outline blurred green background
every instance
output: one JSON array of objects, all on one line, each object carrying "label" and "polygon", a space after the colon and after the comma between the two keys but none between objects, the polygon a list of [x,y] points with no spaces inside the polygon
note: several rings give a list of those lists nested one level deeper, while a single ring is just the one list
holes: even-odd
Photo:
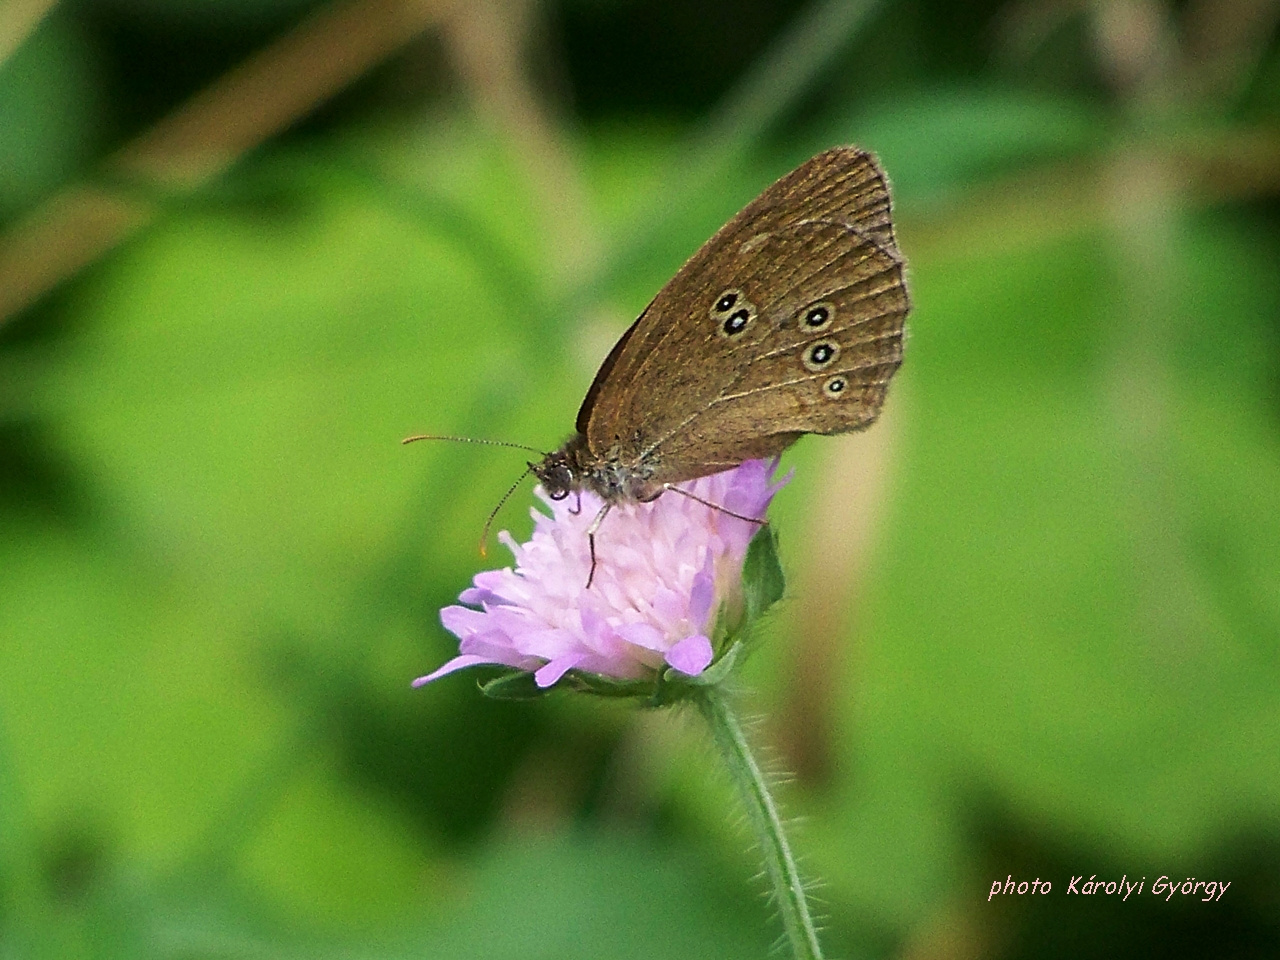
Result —
[{"label": "blurred green background", "polygon": [[[524,464],[513,450],[397,442],[421,430],[558,445],[610,343],[698,244],[775,177],[828,145],[853,142],[877,152],[892,178],[915,306],[906,357],[880,425],[862,436],[804,439],[786,459],[796,477],[774,506],[791,587],[748,674],[758,739],[794,779],[783,791],[832,957],[976,958],[1280,956],[1280,4],[1272,0],[1011,0],[997,3],[572,0],[0,0],[0,957],[764,958],[778,933],[745,831],[695,718],[562,696],[529,705],[487,702],[465,673],[413,692],[407,684],[457,651],[436,616],[486,563],[475,552],[482,520]],[[1221,902],[1068,895],[1072,876],[1229,880]],[[993,880],[1050,879],[1052,895],[987,898]],[[528,486],[502,512],[497,526],[527,533]]]}]

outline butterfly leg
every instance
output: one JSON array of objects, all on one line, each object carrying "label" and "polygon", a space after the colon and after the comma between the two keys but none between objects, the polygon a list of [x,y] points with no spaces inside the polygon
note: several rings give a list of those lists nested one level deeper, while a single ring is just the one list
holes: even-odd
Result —
[{"label": "butterfly leg", "polygon": [[593,581],[597,563],[595,547],[595,535],[612,506],[611,502],[606,502],[588,527],[587,533],[591,563],[590,570],[586,586],[589,590]]},{"label": "butterfly leg", "polygon": [[695,501],[709,508],[741,520],[763,526],[768,526],[768,520],[750,517],[736,513],[671,484],[664,484],[662,489],[672,491]]},{"label": "butterfly leg", "polygon": [[580,515],[582,507],[581,500],[581,491],[579,490],[576,494],[576,500],[575,507],[569,509],[569,513],[575,516]]}]

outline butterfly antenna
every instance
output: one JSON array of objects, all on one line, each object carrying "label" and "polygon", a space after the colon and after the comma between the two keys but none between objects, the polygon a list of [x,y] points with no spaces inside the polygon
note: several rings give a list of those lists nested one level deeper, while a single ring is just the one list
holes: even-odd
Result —
[{"label": "butterfly antenna", "polygon": [[493,522],[501,508],[518,488],[526,476],[532,473],[533,466],[531,463],[503,496],[487,518],[483,528],[480,544],[480,553],[482,557],[487,557],[487,539]]},{"label": "butterfly antenna", "polygon": [[503,441],[442,435],[415,435],[404,438],[401,442],[405,444],[422,440],[438,440],[502,446],[529,451],[542,455],[546,453],[534,447]]}]

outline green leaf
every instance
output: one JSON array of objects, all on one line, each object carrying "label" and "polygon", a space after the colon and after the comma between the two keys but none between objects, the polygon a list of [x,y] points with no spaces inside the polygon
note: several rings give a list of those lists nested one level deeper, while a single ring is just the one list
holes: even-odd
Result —
[{"label": "green leaf", "polygon": [[543,688],[538,686],[532,673],[525,671],[512,671],[480,684],[481,691],[485,696],[499,700],[534,700],[546,695],[552,688]]},{"label": "green leaf", "polygon": [[746,611],[745,628],[749,629],[771,606],[781,598],[785,590],[785,578],[777,554],[776,536],[771,526],[765,524],[755,535],[749,545],[743,565],[743,592]]}]

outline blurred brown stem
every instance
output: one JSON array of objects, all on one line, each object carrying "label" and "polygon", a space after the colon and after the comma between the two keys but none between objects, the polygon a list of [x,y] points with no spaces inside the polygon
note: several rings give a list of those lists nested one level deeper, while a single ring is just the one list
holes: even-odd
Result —
[{"label": "blurred brown stem", "polygon": [[903,215],[901,232],[909,255],[931,254],[940,249],[961,250],[983,243],[989,251],[1014,250],[1032,242],[1041,242],[1110,225],[1112,197],[1109,171],[1132,151],[1163,157],[1167,172],[1176,178],[1185,203],[1196,207],[1280,194],[1280,129],[1254,128],[1219,132],[1200,140],[1191,134],[1150,143],[1135,142],[1095,158],[1069,161],[1014,173],[1000,181],[972,188],[962,202],[927,214]]},{"label": "blurred brown stem", "polygon": [[803,782],[815,787],[824,784],[831,776],[840,691],[850,689],[845,671],[858,652],[849,642],[851,620],[856,618],[879,520],[883,515],[889,487],[888,477],[901,411],[901,397],[896,394],[872,430],[831,440],[816,483],[817,496],[804,537],[806,548],[796,581],[795,595],[803,600],[792,607],[792,619],[788,626],[793,657],[776,720],[776,740],[784,754],[786,765]]},{"label": "blurred brown stem", "polygon": [[7,60],[35,30],[56,4],[57,0],[1,0],[0,5],[0,67],[4,64]]},{"label": "blurred brown stem", "polygon": [[1224,103],[1232,103],[1245,88],[1265,56],[1269,41],[1280,21],[1280,0],[1192,0],[1184,9],[1182,16],[1185,55],[1184,70],[1191,93],[1204,103],[1216,103],[1221,110]]},{"label": "blurred brown stem", "polygon": [[[212,84],[106,162],[108,173],[172,191],[191,190],[221,174],[245,153],[293,123],[451,12],[455,0],[347,0],[322,8],[288,34]],[[0,241],[0,325],[134,233],[154,217],[156,206],[126,190],[87,184],[65,188],[11,228]]]},{"label": "blurred brown stem", "polygon": [[599,253],[592,231],[581,176],[549,108],[537,92],[526,64],[529,38],[536,9],[532,0],[474,0],[460,6],[445,28],[445,36],[456,69],[481,113],[490,116],[515,147],[549,235],[544,246],[549,260],[564,280],[576,279],[592,267]]}]

